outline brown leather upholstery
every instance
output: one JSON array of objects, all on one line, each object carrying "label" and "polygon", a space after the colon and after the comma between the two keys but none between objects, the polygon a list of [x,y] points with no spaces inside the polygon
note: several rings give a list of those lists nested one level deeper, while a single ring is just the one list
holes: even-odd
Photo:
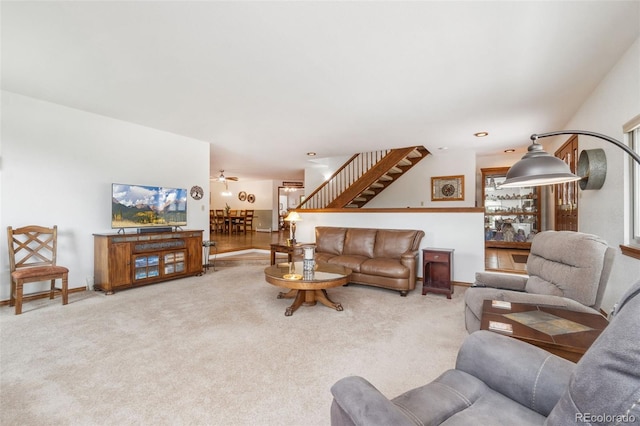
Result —
[{"label": "brown leather upholstery", "polygon": [[[316,253],[326,253],[330,255],[337,255],[342,254],[346,233],[346,228],[339,228],[321,227],[316,229]],[[319,238],[318,232],[321,233]]]},{"label": "brown leather upholstery", "polygon": [[370,228],[316,227],[316,261],[338,264],[352,269],[351,282],[396,290],[400,291],[401,295],[406,296],[408,291],[415,289],[418,260],[419,245],[425,233],[421,230],[378,229]]}]

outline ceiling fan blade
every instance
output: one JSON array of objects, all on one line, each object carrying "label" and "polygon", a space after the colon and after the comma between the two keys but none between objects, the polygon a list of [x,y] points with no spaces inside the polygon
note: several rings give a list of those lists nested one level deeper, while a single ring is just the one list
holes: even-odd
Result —
[{"label": "ceiling fan blade", "polygon": [[238,177],[226,177],[227,180],[234,181],[238,181]]}]

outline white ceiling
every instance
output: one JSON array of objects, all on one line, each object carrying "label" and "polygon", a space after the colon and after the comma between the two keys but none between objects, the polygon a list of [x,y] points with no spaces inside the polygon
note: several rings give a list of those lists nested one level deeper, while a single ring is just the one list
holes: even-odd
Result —
[{"label": "white ceiling", "polygon": [[[300,179],[309,163],[307,151],[318,152],[317,160],[380,149],[422,144],[438,156],[440,148],[474,150],[480,155],[499,153],[512,146],[525,150],[531,133],[559,130],[640,34],[640,1],[419,1],[181,2],[2,2],[2,89],[205,141],[212,143],[212,175],[225,168],[225,175],[251,179]],[[479,139],[472,134],[479,131],[490,131],[490,137]]]}]

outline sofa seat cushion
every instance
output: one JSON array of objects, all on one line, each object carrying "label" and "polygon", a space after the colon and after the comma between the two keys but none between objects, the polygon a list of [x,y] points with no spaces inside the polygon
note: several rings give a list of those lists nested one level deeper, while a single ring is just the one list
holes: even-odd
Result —
[{"label": "sofa seat cushion", "polygon": [[340,265],[350,269],[355,272],[361,272],[361,264],[368,259],[367,257],[358,255],[342,255],[338,256],[331,257],[328,261],[328,263]]},{"label": "sofa seat cushion", "polygon": [[399,260],[388,258],[376,258],[372,259],[367,259],[362,262],[358,271],[364,274],[395,278],[409,278],[410,274],[410,269],[402,264]]},{"label": "sofa seat cushion", "polygon": [[315,258],[316,262],[325,263],[329,263],[329,260],[337,256],[335,254],[327,253],[322,253],[316,252],[315,254]]},{"label": "sofa seat cushion", "polygon": [[508,425],[542,425],[545,419],[542,415],[521,405],[490,388],[480,380],[469,374],[459,370],[449,370],[432,382],[426,385],[407,392],[393,399],[392,402],[417,424],[468,425],[472,424],[483,425],[495,424]]}]

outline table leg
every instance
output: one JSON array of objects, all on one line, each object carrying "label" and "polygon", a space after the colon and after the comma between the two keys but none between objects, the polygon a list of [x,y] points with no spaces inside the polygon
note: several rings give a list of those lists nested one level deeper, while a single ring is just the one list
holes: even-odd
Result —
[{"label": "table leg", "polygon": [[341,304],[337,303],[335,303],[329,299],[326,290],[322,289],[320,290],[314,290],[315,294],[315,299],[320,302],[324,305],[328,307],[332,308],[338,311],[343,311],[343,308]]},{"label": "table leg", "polygon": [[283,292],[279,292],[277,296],[278,299],[287,298],[293,298],[297,295],[298,291],[299,290],[293,289],[285,293]]},{"label": "table leg", "polygon": [[334,309],[337,311],[343,311],[343,308],[341,304],[335,303],[329,299],[326,290],[323,289],[319,290],[291,290],[286,293],[280,292],[276,298],[291,298],[295,297],[295,299],[291,306],[286,309],[285,316],[291,316],[301,305],[312,306],[319,302],[326,306]]},{"label": "table leg", "polygon": [[305,299],[305,291],[298,291],[294,301],[292,305],[285,310],[285,316],[290,316],[301,306]]}]

